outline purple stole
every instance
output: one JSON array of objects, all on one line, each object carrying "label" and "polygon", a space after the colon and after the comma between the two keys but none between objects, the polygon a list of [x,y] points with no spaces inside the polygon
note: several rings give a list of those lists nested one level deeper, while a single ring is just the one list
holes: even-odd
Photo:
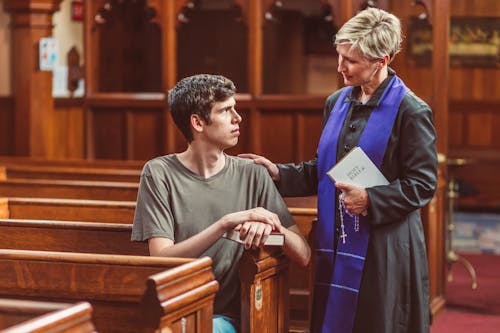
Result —
[{"label": "purple stole", "polygon": [[[353,88],[348,86],[340,95],[322,132],[318,148],[318,213],[316,255],[316,268],[312,333],[345,333],[352,332],[357,308],[357,299],[362,277],[364,264],[370,233],[369,223],[365,217],[359,215],[359,232],[354,232],[354,218],[343,212],[344,223],[347,236],[345,243],[339,240],[336,255],[334,251],[334,234],[336,206],[336,192],[334,183],[326,173],[337,161],[336,155],[339,135],[350,106],[350,102],[346,98]],[[391,132],[402,100],[409,90],[398,77],[394,76],[389,83],[379,101],[378,105],[372,112],[358,144],[371,159],[376,166],[380,169]]]}]

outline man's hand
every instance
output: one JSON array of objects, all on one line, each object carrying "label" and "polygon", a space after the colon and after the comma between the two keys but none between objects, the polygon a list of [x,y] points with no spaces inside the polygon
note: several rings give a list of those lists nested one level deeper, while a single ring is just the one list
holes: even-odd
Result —
[{"label": "man's hand", "polygon": [[258,222],[246,222],[239,225],[234,229],[240,232],[240,238],[244,243],[245,249],[249,249],[251,248],[256,249],[264,245],[270,234],[273,229],[269,224]]},{"label": "man's hand", "polygon": [[368,195],[366,190],[362,188],[356,186],[343,183],[335,183],[336,188],[342,191],[344,195],[344,203],[345,207],[350,213],[358,215],[366,215],[369,205],[369,200]]},{"label": "man's hand", "polygon": [[225,230],[230,230],[236,228],[237,226],[247,222],[258,222],[269,225],[271,226],[271,230],[277,230],[281,227],[281,223],[279,219],[278,215],[268,210],[261,207],[251,209],[247,210],[228,214],[224,216],[219,220]]},{"label": "man's hand", "polygon": [[280,177],[278,166],[266,158],[262,156],[250,153],[245,153],[243,154],[239,154],[238,157],[244,158],[248,158],[253,160],[255,164],[258,164],[264,166],[267,170],[274,182],[275,181],[279,181]]}]

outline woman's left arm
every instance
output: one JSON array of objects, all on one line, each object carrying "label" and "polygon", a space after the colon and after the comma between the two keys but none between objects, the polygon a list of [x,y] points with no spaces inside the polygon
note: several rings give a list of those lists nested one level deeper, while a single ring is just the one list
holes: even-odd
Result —
[{"label": "woman's left arm", "polygon": [[431,109],[424,103],[414,103],[419,107],[411,107],[403,112],[393,158],[384,163],[390,163],[387,168],[392,177],[387,177],[394,179],[389,185],[372,187],[367,189],[369,205],[368,212],[372,224],[380,224],[396,222],[402,219],[410,213],[426,205],[434,195],[437,183],[437,166],[436,136]]}]

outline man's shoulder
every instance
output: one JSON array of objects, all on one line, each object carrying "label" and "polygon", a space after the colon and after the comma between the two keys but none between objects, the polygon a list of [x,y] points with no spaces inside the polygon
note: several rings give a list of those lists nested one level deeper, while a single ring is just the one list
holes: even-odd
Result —
[{"label": "man's shoulder", "polygon": [[242,158],[235,156],[227,155],[230,162],[234,167],[236,169],[242,171],[244,171],[256,173],[260,173],[265,172],[266,168],[262,166],[254,163],[255,162],[251,159],[246,158]]},{"label": "man's shoulder", "polygon": [[144,166],[142,171],[143,175],[151,175],[151,174],[159,172],[159,171],[172,168],[175,164],[176,163],[176,159],[175,154],[168,154],[170,155],[159,156],[152,159],[146,162]]}]

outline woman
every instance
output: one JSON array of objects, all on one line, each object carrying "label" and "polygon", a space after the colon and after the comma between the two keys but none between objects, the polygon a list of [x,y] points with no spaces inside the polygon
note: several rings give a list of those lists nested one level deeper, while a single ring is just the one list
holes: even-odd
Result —
[{"label": "woman", "polygon": [[[402,38],[399,18],[380,9],[371,8],[361,12],[347,22],[336,34],[335,43],[338,55],[338,70],[347,86],[328,97],[324,111],[324,127],[315,159],[298,165],[290,164],[276,165],[263,157],[251,154],[243,155],[266,167],[284,196],[302,196],[318,193],[318,213],[315,287],[312,332],[428,332],[430,323],[428,269],[423,228],[418,210],[429,202],[434,194],[437,181],[437,156],[432,112],[428,105],[411,92],[388,66],[400,49]],[[325,173],[355,146],[360,146],[385,176],[390,184],[371,187],[366,189],[342,183],[334,183]]]}]

